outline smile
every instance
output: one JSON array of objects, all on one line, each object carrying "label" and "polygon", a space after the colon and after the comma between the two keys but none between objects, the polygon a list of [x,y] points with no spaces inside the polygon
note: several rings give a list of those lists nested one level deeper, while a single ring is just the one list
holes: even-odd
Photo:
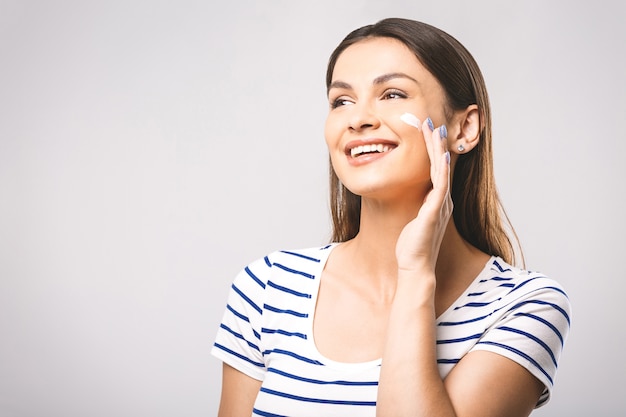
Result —
[{"label": "smile", "polygon": [[387,144],[383,144],[379,143],[380,144],[373,144],[361,145],[354,147],[349,150],[351,157],[355,158],[364,155],[374,153],[384,153],[394,148]]}]

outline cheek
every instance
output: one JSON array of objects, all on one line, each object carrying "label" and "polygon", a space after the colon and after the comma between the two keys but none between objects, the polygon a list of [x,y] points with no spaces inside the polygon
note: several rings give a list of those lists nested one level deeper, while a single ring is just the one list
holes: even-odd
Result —
[{"label": "cheek", "polygon": [[423,120],[425,120],[419,112],[414,112],[404,109],[385,115],[384,121],[386,125],[397,136],[402,139],[402,141],[411,146],[425,147],[421,124]]},{"label": "cheek", "polygon": [[422,122],[427,118],[423,103],[417,100],[408,100],[390,102],[383,102],[379,109],[379,115],[381,120],[386,125],[397,133],[409,131],[420,131]]},{"label": "cheek", "polygon": [[[414,126],[402,120],[402,115],[407,112],[402,112],[391,116],[386,120],[387,124],[400,139],[406,152],[403,157],[408,158],[403,162],[417,171],[425,173],[425,175],[430,175],[430,161],[424,138],[422,131]],[[411,113],[421,121],[423,121],[417,113]],[[411,118],[410,122],[415,122]],[[423,174],[417,174],[420,176]]]},{"label": "cheek", "polygon": [[329,148],[337,143],[339,139],[340,135],[340,129],[339,129],[337,117],[335,117],[331,114],[329,114],[326,119],[324,130],[324,135],[326,144]]}]

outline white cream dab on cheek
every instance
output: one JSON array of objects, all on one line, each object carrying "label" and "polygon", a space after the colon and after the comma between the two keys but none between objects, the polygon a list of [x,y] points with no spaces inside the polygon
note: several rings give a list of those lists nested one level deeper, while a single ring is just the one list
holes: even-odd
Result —
[{"label": "white cream dab on cheek", "polygon": [[405,123],[418,129],[421,129],[421,121],[413,114],[409,113],[405,113],[400,116],[401,120]]}]

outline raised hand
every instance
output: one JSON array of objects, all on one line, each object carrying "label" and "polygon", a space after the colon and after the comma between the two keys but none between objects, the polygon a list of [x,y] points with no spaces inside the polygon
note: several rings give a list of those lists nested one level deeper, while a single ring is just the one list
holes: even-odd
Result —
[{"label": "raised hand", "polygon": [[396,246],[396,256],[399,270],[419,271],[428,268],[434,271],[440,246],[448,223],[452,214],[453,205],[450,193],[450,155],[447,149],[447,130],[444,124],[435,130],[430,117],[422,125],[422,131],[430,161],[430,172],[432,188],[427,194],[417,216],[405,226],[398,239]]}]

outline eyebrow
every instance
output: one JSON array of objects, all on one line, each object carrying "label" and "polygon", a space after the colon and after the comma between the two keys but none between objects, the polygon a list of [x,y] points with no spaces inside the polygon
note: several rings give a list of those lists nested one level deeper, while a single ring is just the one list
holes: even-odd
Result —
[{"label": "eyebrow", "polygon": [[[401,78],[409,79],[417,84],[420,84],[417,80],[410,76],[404,73],[399,72],[390,73],[381,75],[377,77],[373,80],[372,84],[379,85],[394,79]],[[333,88],[350,89],[351,91],[352,87],[349,83],[343,81],[333,81],[329,86],[327,91]]]}]

